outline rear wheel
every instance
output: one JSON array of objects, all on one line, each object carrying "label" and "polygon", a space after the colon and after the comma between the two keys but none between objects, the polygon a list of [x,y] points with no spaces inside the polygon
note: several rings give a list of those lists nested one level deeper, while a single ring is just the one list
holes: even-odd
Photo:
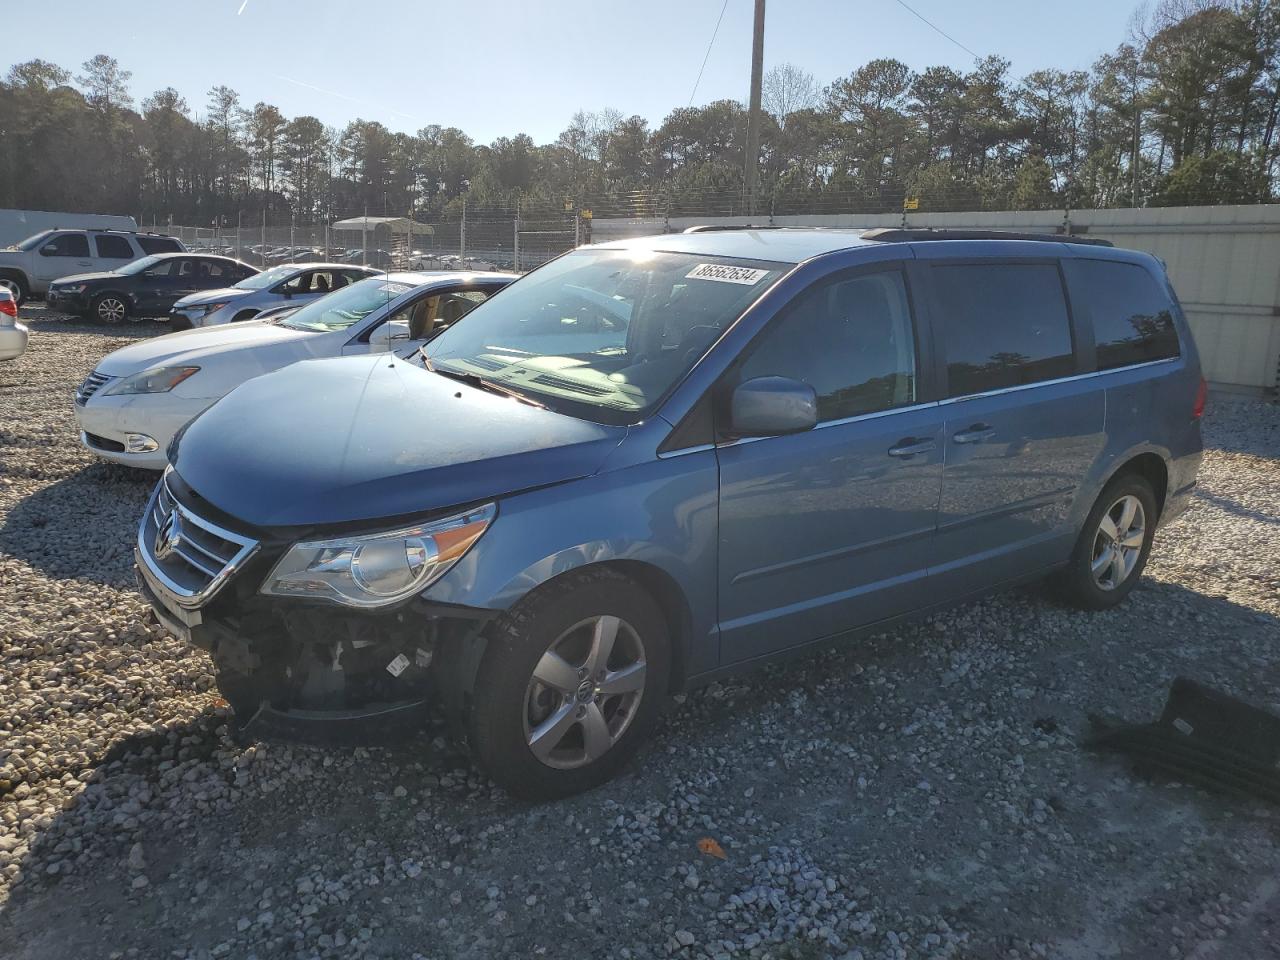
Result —
[{"label": "rear wheel", "polygon": [[1125,474],[1109,483],[1097,500],[1082,530],[1068,566],[1058,574],[1057,584],[1066,601],[1087,610],[1103,610],[1119,604],[1136,585],[1148,560],[1158,515],[1154,494],[1148,480],[1136,474]]},{"label": "rear wheel", "polygon": [[647,592],[631,580],[609,569],[568,575],[534,592],[490,626],[490,640],[476,680],[470,723],[470,741],[489,776],[514,795],[535,801],[563,797],[600,785],[615,776],[650,734],[669,678],[670,644],[664,616]]},{"label": "rear wheel", "polygon": [[98,296],[92,301],[90,313],[93,318],[104,324],[115,325],[122,323],[129,315],[129,309],[123,297],[113,293],[107,293]]}]

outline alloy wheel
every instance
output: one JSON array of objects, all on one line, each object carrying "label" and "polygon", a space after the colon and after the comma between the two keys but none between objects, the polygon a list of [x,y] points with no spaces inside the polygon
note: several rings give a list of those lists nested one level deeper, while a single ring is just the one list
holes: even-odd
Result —
[{"label": "alloy wheel", "polygon": [[1104,591],[1114,590],[1128,579],[1141,556],[1146,534],[1145,510],[1138,497],[1128,494],[1118,499],[1103,515],[1094,542],[1091,561],[1091,571],[1095,584]]},{"label": "alloy wheel", "polygon": [[96,309],[97,318],[102,322],[109,324],[119,324],[125,317],[127,312],[124,303],[116,297],[105,297],[98,302]]},{"label": "alloy wheel", "polygon": [[17,281],[7,278],[0,278],[0,288],[8,290],[16,302],[21,299],[21,289]]},{"label": "alloy wheel", "polygon": [[565,631],[552,643],[536,665],[526,691],[523,715],[526,743],[538,761],[557,769],[572,769],[592,763],[609,751],[622,737],[634,719],[644,691],[647,667],[643,643],[634,628],[616,616],[599,616],[584,620]]}]

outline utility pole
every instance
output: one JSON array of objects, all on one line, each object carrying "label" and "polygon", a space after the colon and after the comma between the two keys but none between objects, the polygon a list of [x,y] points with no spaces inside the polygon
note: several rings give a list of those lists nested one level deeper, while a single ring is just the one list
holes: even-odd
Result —
[{"label": "utility pole", "polygon": [[747,215],[755,215],[758,173],[760,130],[761,126],[761,102],[765,13],[765,0],[755,0],[750,99],[746,143],[745,168],[745,183],[747,202]]}]

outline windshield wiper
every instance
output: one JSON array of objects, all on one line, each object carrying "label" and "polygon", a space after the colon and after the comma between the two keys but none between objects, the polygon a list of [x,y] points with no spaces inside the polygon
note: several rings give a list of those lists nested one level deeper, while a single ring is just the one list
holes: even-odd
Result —
[{"label": "windshield wiper", "polygon": [[423,359],[426,369],[430,372],[462,382],[474,388],[509,397],[536,407],[545,409],[545,404],[531,398],[526,394],[492,381],[483,378],[473,373],[461,371],[443,369],[435,366],[425,352],[423,347],[418,347],[418,353]]}]

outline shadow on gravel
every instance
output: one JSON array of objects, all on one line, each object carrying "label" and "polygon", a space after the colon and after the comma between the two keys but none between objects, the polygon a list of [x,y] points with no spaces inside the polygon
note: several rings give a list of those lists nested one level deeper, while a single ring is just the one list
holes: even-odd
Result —
[{"label": "shadow on gravel", "polygon": [[[355,844],[370,842],[369,861],[377,871],[406,855],[451,869],[438,875],[474,891],[583,846],[585,833],[671,800],[673,782],[697,786],[703,804],[725,815],[754,803],[770,826],[758,836],[744,832],[728,870],[747,871],[746,857],[781,836],[814,851],[830,873],[851,876],[870,863],[882,901],[962,918],[983,945],[1001,937],[1052,938],[1089,915],[1078,891],[1137,883],[1149,862],[1124,867],[1096,853],[1123,835],[1127,849],[1167,850],[1167,817],[1187,809],[1203,820],[1206,833],[1230,838],[1242,808],[1200,791],[1168,789],[1078,748],[1090,711],[1140,718],[1161,702],[1174,675],[1185,674],[1257,703],[1271,703],[1280,684],[1280,619],[1173,584],[1146,581],[1120,609],[1089,615],[1055,606],[1035,587],[991,598],[864,641],[834,646],[704,688],[672,702],[657,736],[623,777],[587,795],[539,807],[516,803],[476,779],[475,769],[433,745],[430,731],[382,750],[292,748],[240,751],[229,743],[218,708],[166,729],[142,729],[111,743],[89,768],[50,771],[46,784],[74,773],[87,788],[39,804],[56,812],[34,833],[23,834],[22,881],[0,911],[0,929],[10,930],[23,958],[97,955],[102,917],[112,917],[111,943],[149,957],[235,940],[230,956],[249,955],[251,942],[235,933],[237,918],[258,916],[264,885],[291,888],[303,875],[347,872]],[[433,930],[398,922],[418,909],[470,922],[471,900],[447,901],[444,881],[436,886],[392,883],[354,894],[351,910],[382,922],[370,946],[376,956],[405,956],[432,943]],[[687,860],[700,826],[675,819],[628,852],[637,895],[658,899],[671,885],[669,865]],[[1031,795],[1049,795],[1053,821],[1079,840],[1064,844],[1052,828],[970,832],[971,823],[1008,819],[1003,786],[1012,755]],[[945,816],[913,800],[922,774],[907,755],[921,746],[921,710],[987,731],[970,744],[961,736],[931,756],[929,777],[945,799]],[[1007,897],[972,888],[962,869],[990,856]],[[716,908],[691,897],[679,907],[690,930],[716,925]],[[1076,878],[1047,900],[1022,898],[1015,892],[1059,874]],[[949,862],[924,878],[915,865],[945,848]],[[283,941],[258,955],[283,955],[301,944]],[[1063,782],[1093,785],[1083,794],[1058,794]],[[146,868],[129,863],[136,842],[145,848]],[[590,946],[606,952],[616,944],[602,934]]]},{"label": "shadow on gravel", "polygon": [[132,584],[132,536],[120,537],[121,530],[133,532],[158,475],[106,463],[94,463],[72,476],[41,488],[12,507],[0,529],[0,552],[24,561],[50,577],[84,579],[118,587]]},{"label": "shadow on gravel", "polygon": [[1206,502],[1231,515],[1269,525],[1280,525],[1280,517],[1258,510],[1246,507],[1231,498],[1218,494],[1211,493],[1203,489],[1197,489],[1196,498]]},{"label": "shadow on gravel", "polygon": [[149,338],[170,332],[168,324],[151,320],[144,320],[113,326],[99,324],[86,319],[48,311],[42,303],[24,304],[20,311],[19,320],[40,335],[63,333],[88,334],[98,333],[108,338],[126,341]]}]

